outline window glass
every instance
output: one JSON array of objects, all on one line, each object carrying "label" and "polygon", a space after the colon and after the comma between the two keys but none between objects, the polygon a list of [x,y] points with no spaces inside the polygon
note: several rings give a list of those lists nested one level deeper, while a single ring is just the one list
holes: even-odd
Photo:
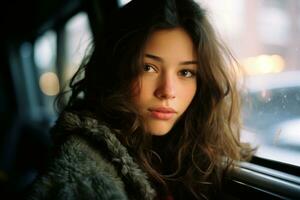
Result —
[{"label": "window glass", "polygon": [[126,4],[132,0],[118,0],[120,6],[122,6]]},{"label": "window glass", "polygon": [[65,42],[66,48],[64,64],[63,69],[63,77],[64,87],[66,83],[67,84],[74,74],[78,69],[85,55],[89,53],[90,46],[92,42],[92,36],[87,14],[83,12],[80,12],[69,20],[66,24],[65,29]]},{"label": "window glass", "polygon": [[34,45],[34,60],[38,70],[37,70],[39,85],[39,87],[43,95],[43,102],[45,110],[44,110],[47,114],[54,115],[53,105],[55,97],[59,92],[60,88],[59,81],[56,71],[56,57],[57,57],[56,53],[57,47],[56,48],[57,38],[56,33],[51,30],[46,32],[41,36],[37,39]]},{"label": "window glass", "polygon": [[[37,67],[39,87],[43,97],[44,108],[48,115],[56,115],[54,104],[55,99],[61,90],[69,89],[66,86],[71,78],[77,70],[81,63],[86,53],[92,38],[87,15],[83,12],[80,12],[68,21],[63,28],[61,32],[59,32],[60,36],[58,41],[57,32],[50,30],[46,32],[35,41],[34,46],[34,60]],[[58,56],[57,54],[58,50],[60,50]]]},{"label": "window glass", "polygon": [[227,43],[246,74],[245,83],[247,93],[242,92],[243,98],[243,112],[244,126],[242,134],[243,140],[249,141],[258,146],[257,156],[278,161],[300,166],[300,58],[299,54],[300,42],[300,6],[299,1],[295,0],[286,1],[278,0],[226,0],[222,1],[216,0],[197,0],[197,2],[206,8],[213,23],[222,39]]}]

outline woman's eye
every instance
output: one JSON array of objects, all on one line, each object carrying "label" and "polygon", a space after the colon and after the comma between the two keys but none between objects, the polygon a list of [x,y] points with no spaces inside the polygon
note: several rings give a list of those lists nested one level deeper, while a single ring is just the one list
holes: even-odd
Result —
[{"label": "woman's eye", "polygon": [[152,66],[148,64],[145,64],[144,67],[144,71],[147,72],[156,72],[155,68]]},{"label": "woman's eye", "polygon": [[188,78],[194,77],[195,76],[195,72],[194,72],[190,70],[182,70],[179,72],[180,76],[182,76]]}]

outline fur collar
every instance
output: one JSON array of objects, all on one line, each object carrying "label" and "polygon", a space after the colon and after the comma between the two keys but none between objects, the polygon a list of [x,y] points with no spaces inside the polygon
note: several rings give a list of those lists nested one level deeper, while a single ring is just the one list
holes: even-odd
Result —
[{"label": "fur collar", "polygon": [[148,200],[153,199],[155,195],[155,192],[151,186],[146,175],[133,160],[133,159],[129,154],[127,150],[120,142],[112,131],[106,126],[99,123],[95,118],[88,114],[79,114],[68,112],[63,112],[60,116],[52,130],[52,134],[54,141],[58,141],[63,138],[75,131],[84,130],[79,132],[94,141],[99,142],[105,143],[107,148],[110,153],[111,157],[111,161],[117,168],[120,174],[125,177],[125,179],[129,181],[130,186],[134,188],[136,192],[139,191],[141,197]]}]

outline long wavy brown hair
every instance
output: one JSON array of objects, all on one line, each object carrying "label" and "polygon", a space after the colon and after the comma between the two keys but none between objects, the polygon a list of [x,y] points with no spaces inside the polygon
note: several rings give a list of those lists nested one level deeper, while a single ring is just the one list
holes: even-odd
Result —
[{"label": "long wavy brown hair", "polygon": [[[170,193],[177,197],[198,199],[205,198],[215,191],[227,169],[233,166],[233,162],[250,158],[251,150],[248,146],[240,142],[240,102],[237,87],[237,64],[229,51],[218,38],[212,26],[206,16],[206,12],[198,4],[191,0],[133,0],[117,11],[110,20],[102,33],[95,38],[93,51],[87,62],[83,63],[79,70],[72,79],[70,85],[72,93],[68,102],[64,107],[65,110],[88,110],[94,113],[100,121],[116,131],[118,138],[128,149],[136,161],[146,172],[160,196]],[[147,39],[155,30],[170,29],[181,26],[190,36],[198,52],[197,90],[192,102],[182,117],[166,136],[153,136],[145,132],[141,118],[131,102],[131,87],[142,71],[143,48]]]}]

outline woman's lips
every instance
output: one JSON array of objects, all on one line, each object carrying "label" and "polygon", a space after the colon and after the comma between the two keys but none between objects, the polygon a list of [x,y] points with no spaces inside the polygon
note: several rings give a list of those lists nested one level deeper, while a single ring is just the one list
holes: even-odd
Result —
[{"label": "woman's lips", "polygon": [[163,120],[168,120],[172,118],[175,113],[176,115],[176,111],[174,109],[167,107],[158,107],[154,108],[150,108],[147,110],[149,110],[151,114],[151,118],[152,117],[156,119]]}]

